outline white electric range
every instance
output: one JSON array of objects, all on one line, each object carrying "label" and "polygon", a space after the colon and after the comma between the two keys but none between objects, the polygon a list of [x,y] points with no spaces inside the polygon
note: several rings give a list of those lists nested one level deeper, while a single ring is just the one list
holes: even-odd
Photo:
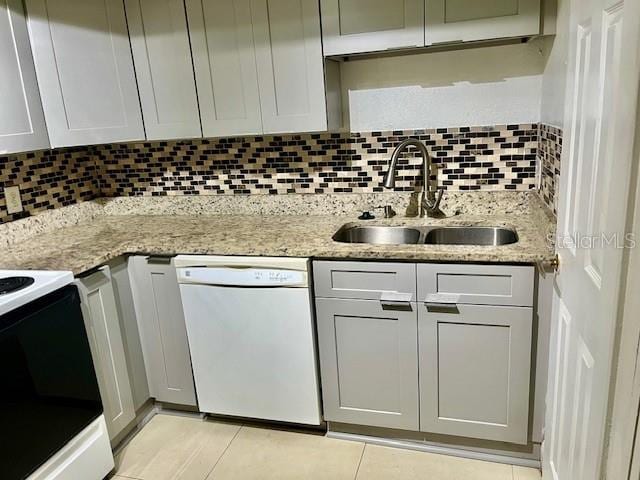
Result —
[{"label": "white electric range", "polygon": [[21,479],[36,480],[101,480],[113,469],[114,464],[91,354],[80,306],[80,300],[71,272],[0,270],[0,376],[3,380],[3,392],[0,398],[0,422],[2,426],[3,446],[0,450],[0,462],[3,480]]}]

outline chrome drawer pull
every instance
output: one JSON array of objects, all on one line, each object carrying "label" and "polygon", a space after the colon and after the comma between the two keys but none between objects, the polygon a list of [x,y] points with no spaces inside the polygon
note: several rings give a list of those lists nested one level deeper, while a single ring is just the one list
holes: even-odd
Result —
[{"label": "chrome drawer pull", "polygon": [[385,291],[380,294],[380,302],[390,302],[395,303],[402,302],[407,303],[412,301],[413,294],[409,293],[397,292],[389,291]]},{"label": "chrome drawer pull", "polygon": [[459,314],[458,304],[452,303],[444,303],[428,302],[424,302],[428,312],[436,313],[440,313]]},{"label": "chrome drawer pull", "polygon": [[393,292],[382,292],[380,296],[380,302],[383,309],[396,310],[411,310],[411,301],[413,296],[411,293]]}]

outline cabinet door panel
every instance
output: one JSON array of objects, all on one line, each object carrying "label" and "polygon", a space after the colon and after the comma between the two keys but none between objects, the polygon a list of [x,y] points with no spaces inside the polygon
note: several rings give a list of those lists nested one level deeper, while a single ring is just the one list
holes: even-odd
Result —
[{"label": "cabinet door panel", "polygon": [[264,133],[277,133],[327,130],[327,120],[323,58],[318,3],[313,0],[251,0],[251,10],[255,44],[263,128]]},{"label": "cabinet door panel", "polygon": [[116,0],[25,0],[29,14],[29,28],[35,63],[47,126],[52,146],[57,147],[145,139],[123,3]]},{"label": "cabinet door panel", "polygon": [[405,309],[385,310],[379,301],[327,299],[317,299],[316,304],[325,420],[330,421],[413,430],[418,430],[417,351],[417,331],[415,306],[408,303]]},{"label": "cabinet door panel", "polygon": [[314,274],[315,292],[317,297],[328,297],[378,300],[391,293],[405,295],[408,301],[415,301],[416,285],[416,265],[407,263],[365,262],[330,261],[315,261],[314,266]]},{"label": "cabinet door panel", "polygon": [[533,306],[534,278],[535,267],[527,266],[453,264],[452,264],[417,264],[417,297],[419,301],[463,303],[467,304],[529,306]]},{"label": "cabinet door panel", "polygon": [[426,45],[445,42],[482,40],[498,38],[536,35],[540,33],[540,0],[426,0],[425,19],[426,29],[425,34]]},{"label": "cabinet door panel", "polygon": [[326,56],[368,52],[407,47],[419,47],[424,45],[424,0],[321,0],[324,50]]},{"label": "cabinet door panel", "polygon": [[254,44],[249,0],[186,0],[201,115],[203,132],[205,137],[213,136],[262,133],[262,126]]},{"label": "cabinet door panel", "polygon": [[524,444],[528,442],[528,425],[532,313],[532,308],[471,305],[459,305],[454,309],[450,308],[448,312],[430,312],[424,305],[419,308],[420,406],[421,431]]},{"label": "cabinet door panel", "polygon": [[149,389],[137,320],[129,274],[127,258],[121,257],[109,262],[112,284],[124,343],[125,353],[134,404],[134,408],[138,411],[150,398]]},{"label": "cabinet door panel", "polygon": [[104,413],[110,438],[116,437],[135,417],[134,403],[129,379],[122,335],[115,298],[108,267],[104,267],[99,271],[76,281],[81,296],[83,313],[85,320],[97,378],[104,408]]},{"label": "cabinet door panel", "polygon": [[48,148],[49,144],[38,88],[22,3],[20,0],[0,0],[0,86],[0,154],[3,154]]},{"label": "cabinet door panel", "polygon": [[138,256],[131,258],[132,274],[132,286],[147,374],[151,396],[162,402],[193,406],[197,405],[185,322],[175,268],[170,258],[155,259]]},{"label": "cabinet door panel", "polygon": [[147,139],[153,140],[202,137],[192,60],[183,0],[125,0],[127,16]]}]

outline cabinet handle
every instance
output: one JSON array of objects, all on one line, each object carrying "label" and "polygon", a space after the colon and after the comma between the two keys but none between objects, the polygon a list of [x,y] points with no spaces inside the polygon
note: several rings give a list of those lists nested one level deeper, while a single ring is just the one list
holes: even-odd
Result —
[{"label": "cabinet handle", "polygon": [[380,302],[383,310],[409,311],[413,310],[411,302],[407,302],[397,301],[398,302],[390,301],[385,301],[381,300]]},{"label": "cabinet handle", "polygon": [[428,312],[439,313],[460,314],[459,309],[457,304],[453,303],[444,303],[428,302],[424,302]]},{"label": "cabinet handle", "polygon": [[172,257],[160,256],[150,256],[146,259],[148,264],[154,265],[168,265],[172,262]]},{"label": "cabinet handle", "polygon": [[407,303],[411,302],[413,295],[410,293],[397,292],[389,291],[385,291],[380,294],[380,302],[403,303]]},{"label": "cabinet handle", "polygon": [[413,295],[411,293],[393,292],[382,292],[380,296],[380,302],[383,309],[396,310],[411,310],[411,300]]}]

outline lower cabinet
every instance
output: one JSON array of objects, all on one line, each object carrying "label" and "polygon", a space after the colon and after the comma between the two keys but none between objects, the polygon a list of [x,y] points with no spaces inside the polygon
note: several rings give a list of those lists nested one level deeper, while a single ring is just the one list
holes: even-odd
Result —
[{"label": "lower cabinet", "polygon": [[386,306],[379,301],[343,299],[318,299],[316,303],[325,420],[339,422],[414,430],[418,430],[418,388],[417,315],[414,303],[400,307]]},{"label": "lower cabinet", "polygon": [[526,445],[529,439],[529,417],[533,315],[533,267],[515,266],[454,264],[417,264],[319,261],[314,264],[318,337],[325,420],[329,421],[409,430]]},{"label": "lower cabinet", "polygon": [[458,305],[438,308],[421,305],[418,311],[418,341],[420,376],[420,431],[455,435],[523,444],[527,443],[528,423],[532,309],[523,307],[472,305]]},{"label": "lower cabinet", "polygon": [[156,401],[189,406],[197,406],[193,375],[185,322],[179,288],[172,258],[158,257],[134,256],[129,261],[133,295],[150,394]]},{"label": "lower cabinet", "polygon": [[150,398],[149,390],[136,313],[132,293],[128,267],[128,258],[120,257],[108,263],[110,269],[112,285],[114,292],[124,344],[125,353],[135,408],[137,412]]},{"label": "lower cabinet", "polygon": [[105,266],[93,273],[76,280],[81,297],[81,303],[95,369],[104,409],[104,414],[110,439],[114,439],[135,417],[135,411],[123,343],[123,339],[111,278],[109,267]]}]

